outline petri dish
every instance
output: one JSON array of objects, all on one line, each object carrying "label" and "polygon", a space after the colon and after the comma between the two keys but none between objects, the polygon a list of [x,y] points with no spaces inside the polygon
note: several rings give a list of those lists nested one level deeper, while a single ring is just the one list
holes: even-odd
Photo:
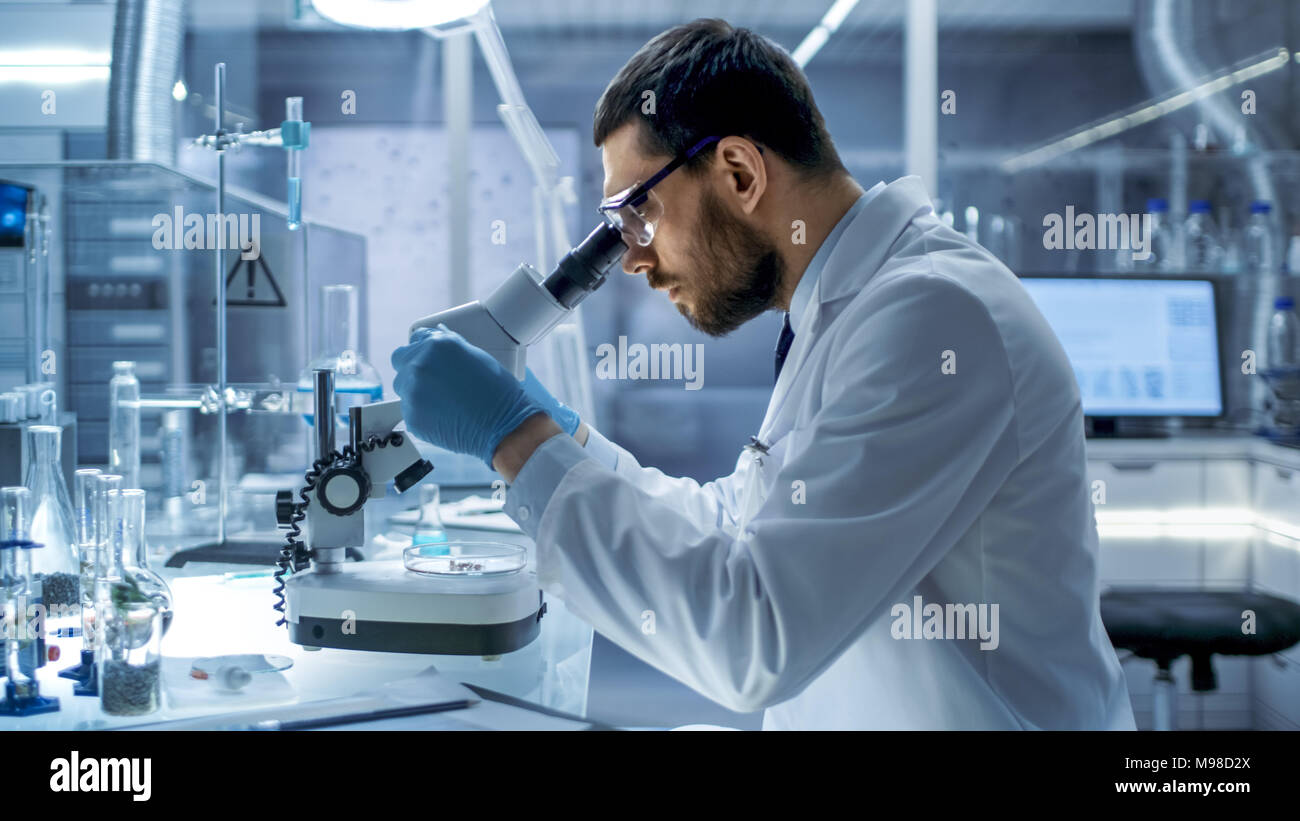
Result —
[{"label": "petri dish", "polygon": [[527,559],[526,550],[521,546],[497,542],[479,541],[453,541],[448,543],[415,545],[403,550],[403,561],[407,569],[423,575],[439,577],[467,577],[508,575],[519,571],[525,567]]},{"label": "petri dish", "polygon": [[238,654],[201,658],[194,660],[190,673],[191,677],[197,679],[207,679],[216,675],[221,668],[227,666],[237,666],[251,673],[277,672],[289,669],[294,665],[292,659],[284,655]]}]

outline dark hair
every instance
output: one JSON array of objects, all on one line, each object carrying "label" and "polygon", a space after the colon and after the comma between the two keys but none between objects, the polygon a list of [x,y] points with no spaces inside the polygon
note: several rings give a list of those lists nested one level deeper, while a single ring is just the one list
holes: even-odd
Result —
[{"label": "dark hair", "polygon": [[[638,117],[642,122],[640,146],[649,153],[678,157],[704,137],[744,136],[772,151],[813,179],[844,170],[803,73],[782,47],[749,29],[735,28],[721,19],[699,19],[671,28],[648,41],[613,78],[597,104],[593,127],[593,142],[600,147],[612,132]],[[711,151],[702,151],[686,166],[696,168],[713,155]],[[654,114],[642,113],[646,99],[654,100]]]}]

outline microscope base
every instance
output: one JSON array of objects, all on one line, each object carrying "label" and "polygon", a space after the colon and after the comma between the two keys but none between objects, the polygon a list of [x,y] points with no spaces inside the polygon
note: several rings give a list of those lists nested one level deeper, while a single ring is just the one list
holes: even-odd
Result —
[{"label": "microscope base", "polygon": [[286,612],[291,642],[304,646],[371,651],[447,655],[502,655],[522,648],[537,638],[546,608],[534,574],[525,571],[502,577],[432,577],[408,571],[401,561],[349,563],[336,573],[320,574],[315,569],[292,575],[286,581]]}]

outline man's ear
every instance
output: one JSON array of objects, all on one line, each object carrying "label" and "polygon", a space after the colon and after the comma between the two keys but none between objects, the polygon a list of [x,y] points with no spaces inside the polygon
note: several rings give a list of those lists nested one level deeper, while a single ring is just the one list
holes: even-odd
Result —
[{"label": "man's ear", "polygon": [[725,175],[725,184],[729,193],[734,197],[745,214],[752,214],[756,209],[766,189],[768,178],[763,155],[755,143],[742,137],[728,136],[721,140],[716,151],[716,161],[719,172]]}]

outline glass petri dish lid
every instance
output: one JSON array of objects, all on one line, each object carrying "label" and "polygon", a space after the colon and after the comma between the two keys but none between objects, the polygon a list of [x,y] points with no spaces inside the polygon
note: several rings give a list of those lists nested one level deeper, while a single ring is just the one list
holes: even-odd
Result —
[{"label": "glass petri dish lid", "polygon": [[485,541],[457,541],[442,543],[424,543],[406,548],[403,552],[404,565],[408,570],[424,575],[447,578],[452,577],[501,576],[518,572],[526,566],[527,553],[524,547],[505,543]]}]

